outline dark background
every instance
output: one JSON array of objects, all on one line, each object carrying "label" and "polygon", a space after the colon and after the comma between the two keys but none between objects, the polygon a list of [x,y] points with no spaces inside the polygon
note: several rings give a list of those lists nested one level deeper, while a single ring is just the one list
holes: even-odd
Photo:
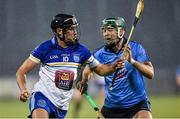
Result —
[{"label": "dark background", "polygon": [[[88,46],[91,51],[93,51],[104,43],[101,34],[100,29],[101,21],[107,17],[119,16],[124,17],[127,23],[127,28],[126,37],[128,37],[134,18],[138,0],[0,0],[0,76],[2,80],[5,77],[11,77],[15,80],[15,73],[18,68],[36,46],[46,40],[50,39],[53,35],[50,28],[50,24],[52,17],[58,13],[74,14],[80,23],[81,35],[80,42]],[[176,67],[180,64],[180,1],[178,0],[145,0],[145,8],[134,32],[132,39],[143,44],[149,54],[155,69],[155,75],[154,80],[147,80],[147,88],[150,93],[155,94],[174,94],[176,89],[175,78]],[[37,75],[37,68],[36,71],[31,73],[33,75]]]}]

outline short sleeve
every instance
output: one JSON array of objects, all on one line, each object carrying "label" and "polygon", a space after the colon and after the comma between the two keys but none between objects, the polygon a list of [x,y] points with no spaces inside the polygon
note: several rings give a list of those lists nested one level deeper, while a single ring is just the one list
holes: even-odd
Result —
[{"label": "short sleeve", "polygon": [[42,62],[43,62],[45,51],[46,49],[44,45],[42,44],[38,46],[31,52],[33,53],[31,53],[29,58],[33,61],[37,63]]}]

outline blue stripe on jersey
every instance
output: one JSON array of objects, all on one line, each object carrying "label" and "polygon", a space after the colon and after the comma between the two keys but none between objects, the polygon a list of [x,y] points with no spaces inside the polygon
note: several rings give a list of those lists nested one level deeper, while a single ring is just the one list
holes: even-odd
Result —
[{"label": "blue stripe on jersey", "polygon": [[63,62],[73,62],[78,64],[82,64],[90,58],[91,54],[89,50],[84,46],[78,43],[76,45],[72,45],[66,48],[62,48],[62,47],[58,45],[56,37],[53,37],[53,38],[41,44],[37,47],[34,50],[31,55],[44,64],[50,63]]},{"label": "blue stripe on jersey", "polygon": [[[111,91],[109,90],[109,86],[114,76],[114,74],[106,76],[105,79],[105,92],[106,96],[105,101],[105,106],[115,108],[127,108],[132,106],[143,100],[146,100],[147,98],[146,92],[145,89],[144,78],[141,73],[137,70],[127,61],[125,61],[125,68],[122,69],[118,71],[118,74],[116,75],[116,79],[113,86],[113,90]],[[94,55],[97,60],[99,60],[100,63],[105,64],[111,64],[117,59],[122,56],[122,51],[119,52],[119,54],[117,54],[110,52],[104,47],[100,49],[94,54]],[[131,48],[132,52],[132,57],[136,60],[140,62],[144,62],[149,61],[149,57],[146,52],[145,50],[139,43],[131,41],[129,44]]]}]

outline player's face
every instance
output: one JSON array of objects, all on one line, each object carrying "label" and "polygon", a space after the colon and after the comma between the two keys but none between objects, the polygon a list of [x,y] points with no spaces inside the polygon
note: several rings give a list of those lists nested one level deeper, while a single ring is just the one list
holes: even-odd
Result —
[{"label": "player's face", "polygon": [[116,30],[114,29],[116,28],[110,27],[105,27],[101,29],[103,30],[102,31],[103,37],[104,39],[107,44],[111,44],[111,42],[116,41],[114,40],[118,39],[118,34]]},{"label": "player's face", "polygon": [[77,39],[78,35],[77,37],[78,30],[77,26],[73,25],[75,26],[72,26],[66,29],[66,33],[64,34],[66,42],[70,44],[73,44],[77,42]]}]

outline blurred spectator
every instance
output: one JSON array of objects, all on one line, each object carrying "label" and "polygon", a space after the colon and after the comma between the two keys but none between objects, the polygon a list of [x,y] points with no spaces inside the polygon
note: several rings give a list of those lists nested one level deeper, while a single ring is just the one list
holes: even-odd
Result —
[{"label": "blurred spectator", "polygon": [[180,65],[179,65],[176,72],[176,82],[177,86],[176,90],[176,94],[180,94]]}]

